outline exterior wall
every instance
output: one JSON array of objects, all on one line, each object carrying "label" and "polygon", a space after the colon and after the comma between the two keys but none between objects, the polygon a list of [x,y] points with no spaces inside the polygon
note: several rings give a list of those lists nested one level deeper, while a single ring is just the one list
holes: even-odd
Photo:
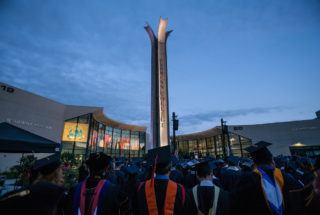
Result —
[{"label": "exterior wall", "polygon": [[[0,122],[7,122],[13,125],[35,134],[53,141],[57,143],[61,142],[62,133],[64,124],[64,116],[65,106],[62,104],[46,98],[39,96],[4,83],[0,82]],[[22,155],[21,153],[0,153],[0,171],[7,171],[12,165],[17,165],[19,160]],[[50,155],[46,153],[36,153],[35,156],[41,158]]]},{"label": "exterior wall", "polygon": [[[92,113],[102,111],[103,107],[91,107],[66,105],[20,89],[1,82],[0,83],[0,122],[7,122],[13,125],[37,135],[53,141],[57,143],[61,143],[64,129],[64,122],[73,118],[88,115],[92,117]],[[8,170],[11,166],[16,165],[22,154],[18,153],[0,153],[0,171]],[[141,130],[146,130],[147,127],[130,125],[125,124],[108,119],[110,121],[120,126],[137,128]],[[86,148],[83,150],[83,145],[87,145],[89,142],[93,131],[89,129],[90,134],[88,139],[85,144],[82,141],[82,152],[86,152]],[[46,153],[36,153],[35,157],[44,157],[50,155]],[[145,136],[145,132],[138,131],[141,133]],[[143,146],[145,150],[145,140]]]},{"label": "exterior wall", "polygon": [[[0,99],[1,103],[0,108],[0,122],[7,122],[13,125],[35,134],[53,141],[57,143],[61,142],[62,133],[64,124],[64,117],[65,105],[43,97],[24,91],[20,89],[0,82],[1,87],[0,92]],[[7,90],[9,87],[13,89],[13,92],[8,92]]]},{"label": "exterior wall", "polygon": [[308,146],[315,145],[320,145],[320,119],[316,119],[312,120],[308,120],[287,122],[273,123],[268,124],[246,125],[228,126],[230,131],[247,137],[252,139],[252,144],[262,140],[269,142],[273,144],[269,148],[275,157],[276,156],[281,154],[286,155],[290,155],[289,146],[299,142],[303,144]]},{"label": "exterior wall", "polygon": [[72,119],[73,118],[87,114],[93,113],[93,112],[102,110],[104,108],[100,107],[96,107],[80,106],[66,105],[65,108],[64,116],[64,120]]}]

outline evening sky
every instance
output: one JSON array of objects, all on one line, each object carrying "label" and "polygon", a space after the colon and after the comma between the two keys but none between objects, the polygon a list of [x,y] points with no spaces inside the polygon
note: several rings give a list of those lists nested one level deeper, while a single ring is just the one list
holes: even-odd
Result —
[{"label": "evening sky", "polygon": [[185,0],[181,1],[165,0],[160,1],[150,0],[120,0],[114,1],[98,0],[53,0],[49,1],[37,0],[0,0],[0,81],[65,104],[104,107],[105,114],[114,120],[126,123],[150,126],[151,44],[144,27],[147,21],[156,33],[160,16],[168,19],[167,30],[174,30],[167,42],[170,114],[174,111],[179,116],[180,122],[179,134],[201,131],[219,125],[221,116],[231,125],[267,123],[315,118],[315,111],[320,110],[320,0]]}]

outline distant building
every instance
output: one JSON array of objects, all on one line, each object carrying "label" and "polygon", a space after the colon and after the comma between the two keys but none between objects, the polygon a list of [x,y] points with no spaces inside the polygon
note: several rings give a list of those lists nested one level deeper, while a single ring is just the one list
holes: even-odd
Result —
[{"label": "distant building", "polygon": [[184,156],[184,155],[197,157],[201,157],[209,155],[213,156],[217,158],[223,158],[231,154],[235,156],[244,157],[249,157],[248,153],[244,149],[252,144],[251,139],[233,132],[224,133],[218,126],[213,128],[202,132],[180,135],[176,136],[177,149],[178,149],[180,156]]},{"label": "distant building", "polygon": [[243,149],[250,145],[263,140],[273,144],[269,147],[274,156],[281,155],[315,156],[320,155],[320,111],[316,111],[317,118],[309,120],[293,121],[263,124],[249,125],[228,125],[228,135],[225,136],[223,141],[223,133],[220,126],[201,132],[176,136],[177,147],[180,154],[196,156],[202,156],[211,155],[221,159],[229,154],[237,156],[248,157],[248,153]]},{"label": "distant building", "polygon": [[[4,133],[0,131],[0,169],[3,170],[10,166],[17,164],[17,160],[21,157],[22,153],[28,153],[37,152],[38,157],[48,156],[48,152],[70,152],[75,154],[80,159],[92,152],[96,152],[103,151],[114,157],[126,157],[131,158],[142,157],[146,151],[147,138],[146,133],[147,127],[143,126],[131,125],[115,121],[104,115],[102,107],[93,107],[66,105],[0,82],[0,124],[6,124],[16,132],[14,137],[11,138],[10,143],[12,146],[8,147],[8,137]],[[36,146],[32,139],[42,138],[44,144]],[[55,144],[46,144],[47,142]],[[24,147],[20,147],[22,143]],[[21,131],[21,136],[18,132]],[[29,137],[27,140],[26,135]]]},{"label": "distant building", "polygon": [[309,120],[294,121],[273,123],[264,124],[248,125],[237,125],[229,126],[229,131],[241,135],[245,136],[251,139],[253,143],[263,140],[272,143],[272,144],[269,148],[275,156],[282,154],[283,155],[287,155],[294,154],[304,156],[315,156],[320,155],[320,111],[316,112],[317,118]]}]

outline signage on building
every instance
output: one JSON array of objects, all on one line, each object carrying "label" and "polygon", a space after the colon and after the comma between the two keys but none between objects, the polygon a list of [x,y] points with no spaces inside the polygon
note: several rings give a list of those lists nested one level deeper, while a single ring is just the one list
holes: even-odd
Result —
[{"label": "signage on building", "polygon": [[88,134],[88,124],[78,123],[69,122],[65,122],[64,126],[64,130],[62,140],[63,141],[87,142]]}]

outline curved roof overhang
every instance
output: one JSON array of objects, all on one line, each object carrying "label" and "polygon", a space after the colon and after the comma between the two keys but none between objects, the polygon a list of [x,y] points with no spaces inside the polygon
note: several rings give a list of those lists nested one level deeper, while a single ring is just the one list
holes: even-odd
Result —
[{"label": "curved roof overhang", "polygon": [[220,135],[222,134],[222,130],[220,128],[216,127],[213,128],[205,131],[194,133],[183,135],[176,136],[176,140],[178,141],[198,139],[206,138],[214,136]]},{"label": "curved roof overhang", "polygon": [[146,132],[147,128],[146,126],[141,126],[125,124],[125,123],[118,122],[107,117],[103,112],[103,110],[100,110],[93,112],[93,118],[97,121],[108,126],[115,128],[126,130],[142,132]]}]

